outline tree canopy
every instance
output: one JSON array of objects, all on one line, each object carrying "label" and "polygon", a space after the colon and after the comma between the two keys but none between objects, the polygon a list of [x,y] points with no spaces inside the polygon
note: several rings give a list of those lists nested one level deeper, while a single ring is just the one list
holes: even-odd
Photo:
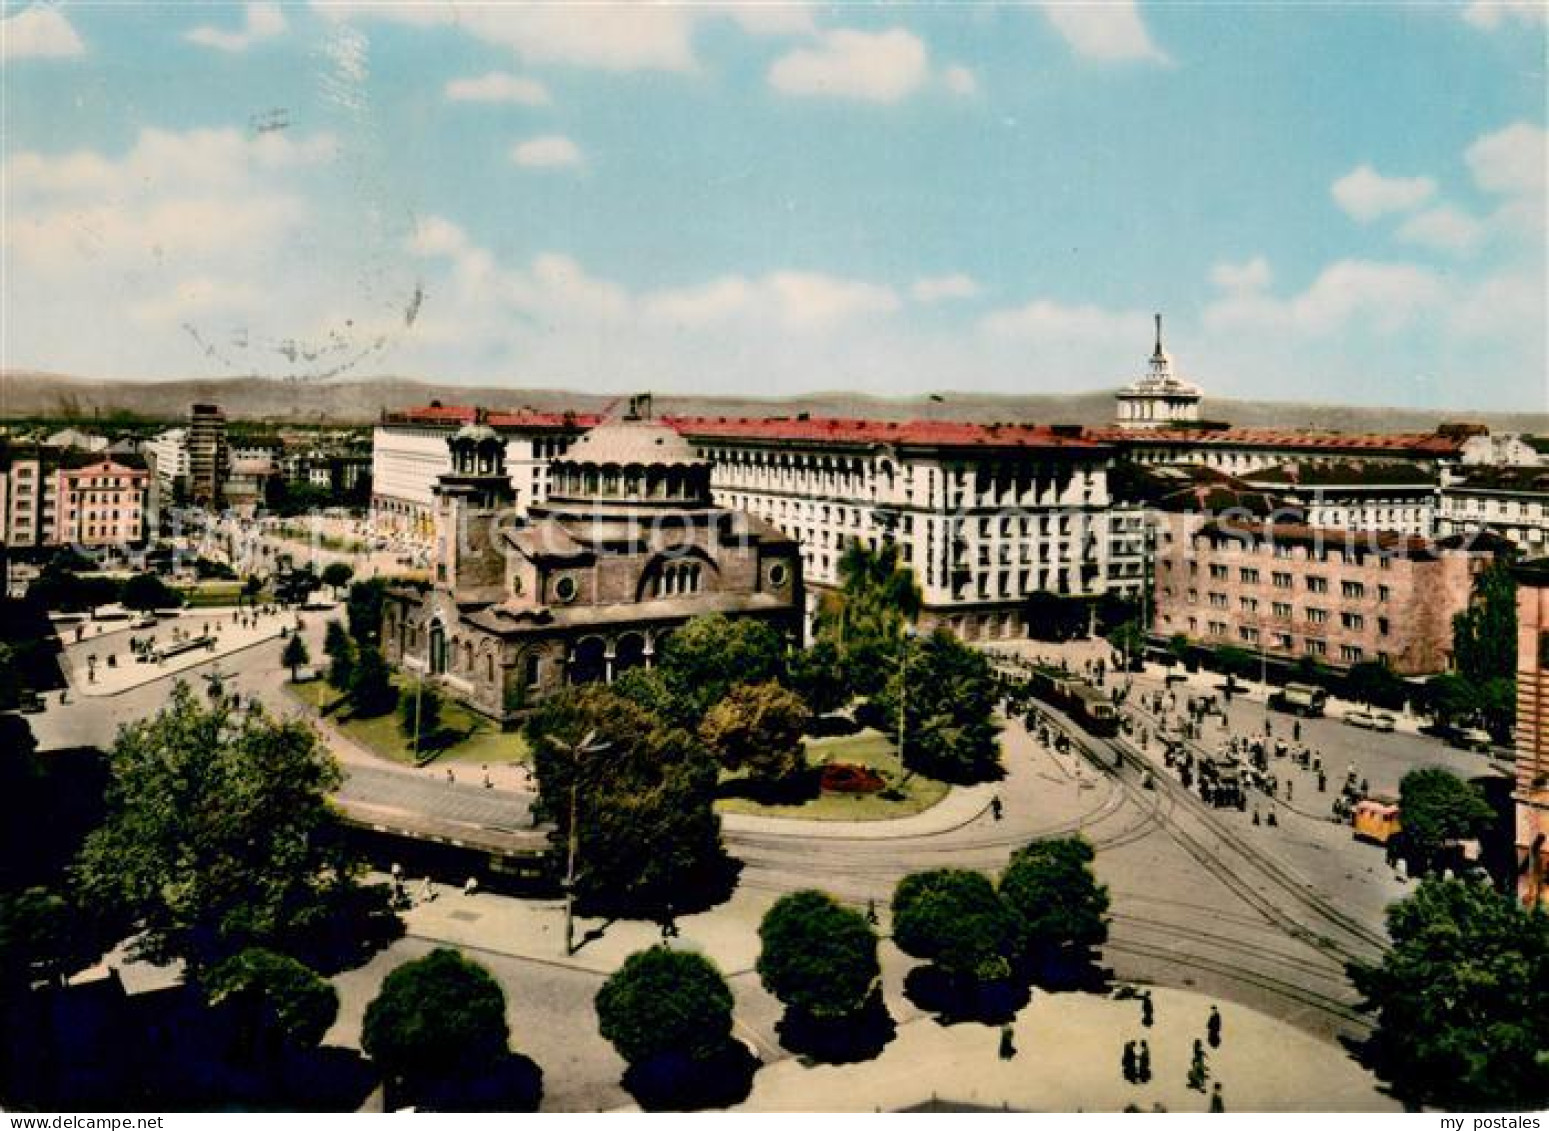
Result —
[{"label": "tree canopy", "polygon": [[1476,838],[1486,831],[1495,818],[1494,811],[1478,788],[1442,767],[1417,767],[1407,772],[1400,782],[1400,819],[1405,840],[1416,865],[1424,870],[1431,867],[1449,842]]},{"label": "tree canopy", "polygon": [[819,606],[818,639],[832,642],[838,661],[836,671],[846,692],[870,696],[880,689],[893,665],[906,628],[916,620],[924,600],[912,570],[903,564],[898,544],[889,542],[875,548],[859,541],[850,544],[839,559],[840,590],[826,594]]},{"label": "tree canopy", "polygon": [[1000,775],[998,728],[993,718],[999,697],[994,672],[987,658],[941,628],[929,635],[908,640],[906,660],[889,675],[884,691],[873,698],[873,706],[889,723],[897,719],[900,695],[904,704],[903,761],[906,767],[934,778],[963,784],[991,779]]},{"label": "tree canopy", "polygon": [[379,577],[355,581],[350,587],[346,603],[346,614],[350,637],[363,643],[380,644],[383,597],[387,583]]},{"label": "tree canopy", "polygon": [[287,639],[281,655],[281,663],[290,670],[293,682],[297,677],[298,669],[310,662],[310,654],[304,639],[300,633],[296,632],[291,634]]},{"label": "tree canopy", "polygon": [[327,674],[328,683],[341,693],[348,693],[356,659],[356,645],[342,623],[331,619],[326,626],[323,650],[330,662]]},{"label": "tree canopy", "polygon": [[1015,852],[1000,879],[999,894],[1016,921],[1018,948],[1023,957],[1045,973],[1066,972],[1072,964],[1084,964],[1093,949],[1107,940],[1108,889],[1098,883],[1090,866],[1095,854],[1090,843],[1080,836],[1034,842]]},{"label": "tree canopy", "polygon": [[366,644],[358,649],[349,673],[348,694],[352,712],[359,717],[375,717],[391,712],[398,702],[398,689],[392,682],[390,669],[379,648]]},{"label": "tree canopy", "polygon": [[1386,921],[1393,946],[1378,964],[1351,968],[1351,977],[1378,1023],[1370,1048],[1374,1065],[1407,1101],[1461,1110],[1540,1110],[1549,1105],[1549,941],[1549,914],[1522,905],[1482,884],[1459,880],[1425,879],[1412,895],[1389,908]]},{"label": "tree canopy", "polygon": [[761,948],[756,967],[765,988],[789,1007],[819,1019],[853,1016],[865,1006],[880,979],[877,933],[862,914],[843,906],[824,892],[808,890],[785,895],[765,914],[759,930]]},{"label": "tree canopy", "polygon": [[355,574],[352,566],[345,562],[332,562],[324,567],[321,576],[323,583],[331,587],[336,593],[349,583]]},{"label": "tree canopy", "polygon": [[108,756],[107,820],[86,839],[75,872],[86,905],[115,912],[141,928],[136,949],[155,962],[181,956],[196,970],[254,944],[283,950],[303,936],[331,897],[351,883],[332,838],[335,825],[327,797],[343,780],[337,763],[305,722],[234,711],[225,699],[205,707],[181,680],[174,688],[170,704],[157,715],[123,727]]},{"label": "tree canopy", "polygon": [[667,637],[657,656],[657,667],[671,692],[692,707],[694,718],[700,718],[738,683],[757,683],[784,679],[787,642],[783,634],[770,624],[750,618],[713,615],[695,618]]},{"label": "tree canopy", "polygon": [[317,1047],[337,1017],[339,996],[332,984],[293,957],[257,947],[244,950],[214,966],[201,980],[208,1003],[231,1020],[245,1045],[257,1053],[288,1048],[302,1050]]},{"label": "tree canopy", "polygon": [[632,954],[598,991],[595,1001],[601,1035],[612,1043],[622,1057],[633,1066],[663,1054],[677,1054],[693,1060],[707,1060],[724,1051],[732,1036],[733,995],[714,963],[697,952],[671,950],[660,946]]},{"label": "tree canopy", "polygon": [[509,1034],[503,990],[486,969],[451,948],[437,948],[424,957],[399,966],[386,977],[376,998],[367,1006],[362,1031],[362,1047],[386,1077],[412,1086],[486,1071],[508,1053]]},{"label": "tree canopy", "polygon": [[893,941],[906,953],[931,962],[954,978],[982,983],[1006,977],[1010,972],[1009,956],[1014,954],[1017,924],[988,879],[976,872],[960,869],[939,869],[909,874],[898,884],[892,901]]},{"label": "tree canopy", "polygon": [[[696,735],[669,724],[605,687],[574,688],[545,702],[527,724],[544,809],[557,824],[553,836],[558,846],[566,844],[572,784],[575,788],[579,866],[577,894],[587,907],[619,914],[655,916],[683,909],[685,903],[721,886],[728,864],[720,839],[720,820],[713,808],[717,778],[716,765]],[[574,756],[590,734],[597,749]]]},{"label": "tree canopy", "polygon": [[700,728],[700,737],[727,770],[736,771],[746,769],[753,778],[768,781],[777,781],[788,777],[805,766],[803,735],[812,715],[800,697],[772,681],[737,684],[708,711]]},{"label": "tree canopy", "polygon": [[153,611],[158,609],[173,608],[182,604],[182,597],[170,589],[156,573],[144,572],[132,576],[123,583],[119,598],[124,607],[140,611]]}]

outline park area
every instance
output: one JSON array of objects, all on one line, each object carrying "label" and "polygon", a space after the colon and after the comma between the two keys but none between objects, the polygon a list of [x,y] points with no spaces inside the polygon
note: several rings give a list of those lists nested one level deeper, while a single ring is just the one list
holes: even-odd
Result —
[{"label": "park area", "polygon": [[[371,717],[352,716],[344,695],[323,680],[288,685],[293,695],[315,711],[324,716],[344,734],[380,757],[403,764],[421,766],[432,763],[466,763],[495,765],[527,762],[531,756],[525,739],[519,731],[503,732],[498,725],[449,698],[443,698],[434,734],[421,737],[417,756],[412,739],[403,733],[398,710]],[[400,696],[411,697],[416,693],[413,680],[393,678]]]},{"label": "park area", "polygon": [[[868,728],[851,735],[806,738],[804,745],[809,769],[803,784],[788,803],[754,795],[738,795],[737,785],[742,779],[734,775],[723,775],[722,795],[715,804],[718,812],[829,821],[876,821],[910,816],[932,807],[946,796],[949,785],[914,772],[902,773],[895,743],[878,731]],[[823,788],[825,767],[852,767],[875,771],[885,785],[881,790],[843,788],[843,784],[863,777],[856,774],[829,775],[828,781],[841,788]]]}]

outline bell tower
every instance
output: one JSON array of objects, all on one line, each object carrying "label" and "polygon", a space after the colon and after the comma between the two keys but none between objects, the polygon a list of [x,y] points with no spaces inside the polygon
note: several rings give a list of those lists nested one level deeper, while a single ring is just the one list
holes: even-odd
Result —
[{"label": "bell tower", "polygon": [[452,468],[438,478],[432,492],[436,499],[437,534],[435,560],[435,585],[455,592],[460,600],[498,600],[503,590],[505,562],[497,537],[501,518],[515,506],[516,494],[505,466],[505,440],[487,423],[482,409],[474,422],[461,428],[448,439]]}]

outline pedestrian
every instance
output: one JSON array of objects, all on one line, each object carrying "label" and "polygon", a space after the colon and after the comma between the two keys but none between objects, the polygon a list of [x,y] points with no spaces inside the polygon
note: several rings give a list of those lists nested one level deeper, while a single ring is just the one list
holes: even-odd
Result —
[{"label": "pedestrian", "polygon": [[1128,1041],[1124,1046],[1121,1058],[1121,1069],[1124,1080],[1132,1085],[1138,1083],[1137,1072],[1136,1045],[1134,1041]]},{"label": "pedestrian", "polygon": [[1221,1085],[1218,1081],[1214,1083],[1210,1099],[1210,1107],[1209,1109],[1211,1113],[1224,1113],[1225,1109],[1222,1094]]},{"label": "pedestrian", "polygon": [[449,785],[455,784],[455,774],[452,768],[448,767],[446,771],[446,780]]},{"label": "pedestrian", "polygon": [[1137,1055],[1136,1072],[1139,1083],[1149,1083],[1152,1077],[1151,1064],[1151,1058],[1148,1039],[1141,1039]]},{"label": "pedestrian", "polygon": [[476,876],[469,876],[465,883],[463,890],[465,896],[471,896],[477,893],[478,883]]},{"label": "pedestrian", "polygon": [[1252,819],[1252,823],[1255,827],[1261,825],[1261,818],[1259,809],[1256,806],[1253,811]]},{"label": "pedestrian", "polygon": [[1146,1028],[1152,1027],[1154,1023],[1154,1005],[1151,992],[1147,989],[1141,1000],[1142,1015],[1141,1020],[1142,1026]]},{"label": "pedestrian", "polygon": [[866,914],[866,918],[868,923],[874,926],[879,923],[879,918],[875,899],[868,899]]},{"label": "pedestrian", "polygon": [[1211,1048],[1219,1048],[1221,1043],[1222,1019],[1217,1007],[1212,1004],[1207,1022],[1207,1040]]},{"label": "pedestrian", "polygon": [[1001,1059],[1008,1060],[1014,1057],[1016,1052],[1013,1026],[1005,1023],[1001,1028],[1000,1032],[999,1055]]},{"label": "pedestrian", "polygon": [[1203,1092],[1209,1074],[1202,1040],[1195,1038],[1193,1045],[1190,1067],[1187,1076],[1187,1086],[1192,1090]]},{"label": "pedestrian", "polygon": [[1293,740],[1299,742],[1301,738],[1301,724],[1300,720],[1293,721]]},{"label": "pedestrian", "polygon": [[483,776],[483,787],[486,789],[493,789],[493,782],[488,772],[485,772]]},{"label": "pedestrian", "polygon": [[1275,809],[1272,806],[1268,811],[1266,819],[1266,823],[1268,827],[1277,827],[1278,825]]},{"label": "pedestrian", "polygon": [[1003,804],[999,795],[997,794],[992,796],[990,805],[992,816],[995,821],[999,821],[1003,819]]},{"label": "pedestrian", "polygon": [[1293,795],[1293,787],[1294,783],[1289,778],[1286,782],[1286,798],[1287,802],[1291,802]]},{"label": "pedestrian", "polygon": [[436,893],[434,885],[428,874],[424,879],[421,886],[419,898],[422,903],[429,903],[434,901],[436,897]]}]

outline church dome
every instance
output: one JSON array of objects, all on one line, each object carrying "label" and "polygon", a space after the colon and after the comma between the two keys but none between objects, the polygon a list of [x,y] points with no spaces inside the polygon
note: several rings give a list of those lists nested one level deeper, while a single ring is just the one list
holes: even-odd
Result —
[{"label": "church dome", "polygon": [[640,421],[621,421],[601,424],[584,434],[565,454],[565,461],[581,464],[607,465],[676,466],[703,463],[688,443],[675,430],[662,425]]},{"label": "church dome", "polygon": [[707,506],[710,500],[710,466],[675,429],[639,419],[600,424],[583,435],[551,466],[550,498],[658,506]]}]

